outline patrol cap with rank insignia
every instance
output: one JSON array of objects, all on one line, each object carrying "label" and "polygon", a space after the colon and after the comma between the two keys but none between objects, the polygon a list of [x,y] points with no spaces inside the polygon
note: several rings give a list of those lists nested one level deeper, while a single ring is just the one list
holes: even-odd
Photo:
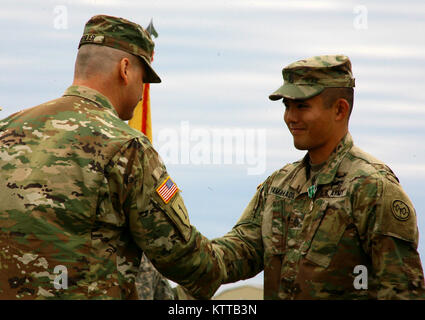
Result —
[{"label": "patrol cap with rank insignia", "polygon": [[93,44],[106,46],[125,51],[141,58],[146,68],[146,75],[144,81],[146,83],[158,83],[162,81],[151,66],[151,61],[154,48],[154,43],[151,39],[149,33],[137,24],[122,18],[104,15],[95,15],[85,24],[84,32],[79,44],[79,48],[85,44]]},{"label": "patrol cap with rank insignia", "polygon": [[355,87],[355,82],[351,69],[351,63],[348,57],[343,55],[324,55],[320,56],[315,56],[310,58],[297,61],[283,68],[282,72],[284,84],[268,97],[272,100],[278,100],[283,98],[292,99],[307,99],[319,94],[326,88],[335,87]]}]

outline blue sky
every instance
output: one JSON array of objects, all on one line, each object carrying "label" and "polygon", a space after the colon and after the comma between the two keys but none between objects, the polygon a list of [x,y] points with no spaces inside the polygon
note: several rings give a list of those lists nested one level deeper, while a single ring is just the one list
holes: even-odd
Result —
[{"label": "blue sky", "polygon": [[[291,136],[283,122],[283,108],[281,103],[268,101],[268,95],[282,84],[281,69],[293,61],[315,55],[343,53],[350,57],[356,82],[355,106],[350,122],[350,129],[356,145],[387,163],[397,175],[416,208],[420,235],[419,249],[423,262],[425,258],[425,171],[423,142],[425,135],[425,41],[425,3],[419,0],[395,1],[324,1],[282,0],[152,1],[81,0],[75,1],[22,1],[2,0],[0,12],[0,94],[1,118],[26,107],[33,106],[60,96],[72,82],[74,62],[85,22],[94,14],[108,14],[127,18],[146,27],[152,17],[159,36],[156,40],[154,67],[164,82],[151,85],[151,96],[154,143],[158,150],[165,150],[161,134],[173,132],[180,142],[184,123],[188,124],[192,131],[211,133],[215,130],[241,129],[246,138],[247,131],[258,132],[264,129],[266,142],[265,165],[263,172],[253,175],[248,174],[249,162],[241,163],[197,164],[192,161],[173,161],[167,165],[168,171],[180,188],[189,211],[191,223],[209,238],[218,237],[230,230],[255,192],[257,186],[275,170],[302,157],[305,153],[294,149]],[[189,149],[207,145],[208,140],[190,141]],[[223,152],[235,158],[240,150],[225,148]],[[58,14],[66,12],[66,23],[58,26]],[[260,275],[244,283],[262,284]],[[167,155],[161,154],[166,161]]]}]

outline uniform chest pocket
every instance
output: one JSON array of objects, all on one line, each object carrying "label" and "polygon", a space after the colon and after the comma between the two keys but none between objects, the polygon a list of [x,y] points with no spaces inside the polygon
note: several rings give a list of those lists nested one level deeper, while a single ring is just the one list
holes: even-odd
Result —
[{"label": "uniform chest pocket", "polygon": [[285,241],[287,230],[288,219],[288,215],[285,209],[286,207],[285,200],[278,199],[273,201],[272,205],[271,218],[271,240],[272,244],[271,249],[271,253],[275,255],[280,255],[284,253],[285,247]]},{"label": "uniform chest pocket", "polygon": [[313,228],[308,234],[308,236],[303,246],[302,251],[306,259],[322,267],[327,268],[331,261],[333,256],[337,250],[340,241],[346,229],[349,224],[349,220],[343,210],[331,203],[325,202],[320,206],[319,210],[316,214],[321,218],[312,223]]}]

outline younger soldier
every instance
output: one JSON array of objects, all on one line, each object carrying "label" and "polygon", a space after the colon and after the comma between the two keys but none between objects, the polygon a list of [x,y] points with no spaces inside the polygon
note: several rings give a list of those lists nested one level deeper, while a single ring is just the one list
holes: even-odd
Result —
[{"label": "younger soldier", "polygon": [[342,55],[327,55],[296,61],[283,69],[284,84],[270,96],[271,101],[282,99],[285,106],[284,120],[293,137],[295,148],[308,151],[302,160],[285,166],[271,175],[259,188],[238,222],[228,234],[213,241],[217,251],[222,252],[227,272],[226,283],[251,277],[264,269],[264,299],[417,299],[425,297],[423,270],[417,249],[418,243],[418,231],[415,210],[412,203],[400,185],[398,179],[388,166],[355,146],[348,130],[348,121],[352,109],[354,80],[349,59]]}]

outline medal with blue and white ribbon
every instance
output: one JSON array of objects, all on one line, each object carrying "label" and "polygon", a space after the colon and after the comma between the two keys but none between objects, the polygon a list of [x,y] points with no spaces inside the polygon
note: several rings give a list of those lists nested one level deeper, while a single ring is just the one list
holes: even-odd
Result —
[{"label": "medal with blue and white ribbon", "polygon": [[312,198],[314,197],[317,190],[317,189],[316,185],[313,185],[311,186],[307,189],[309,198],[313,199]]}]

